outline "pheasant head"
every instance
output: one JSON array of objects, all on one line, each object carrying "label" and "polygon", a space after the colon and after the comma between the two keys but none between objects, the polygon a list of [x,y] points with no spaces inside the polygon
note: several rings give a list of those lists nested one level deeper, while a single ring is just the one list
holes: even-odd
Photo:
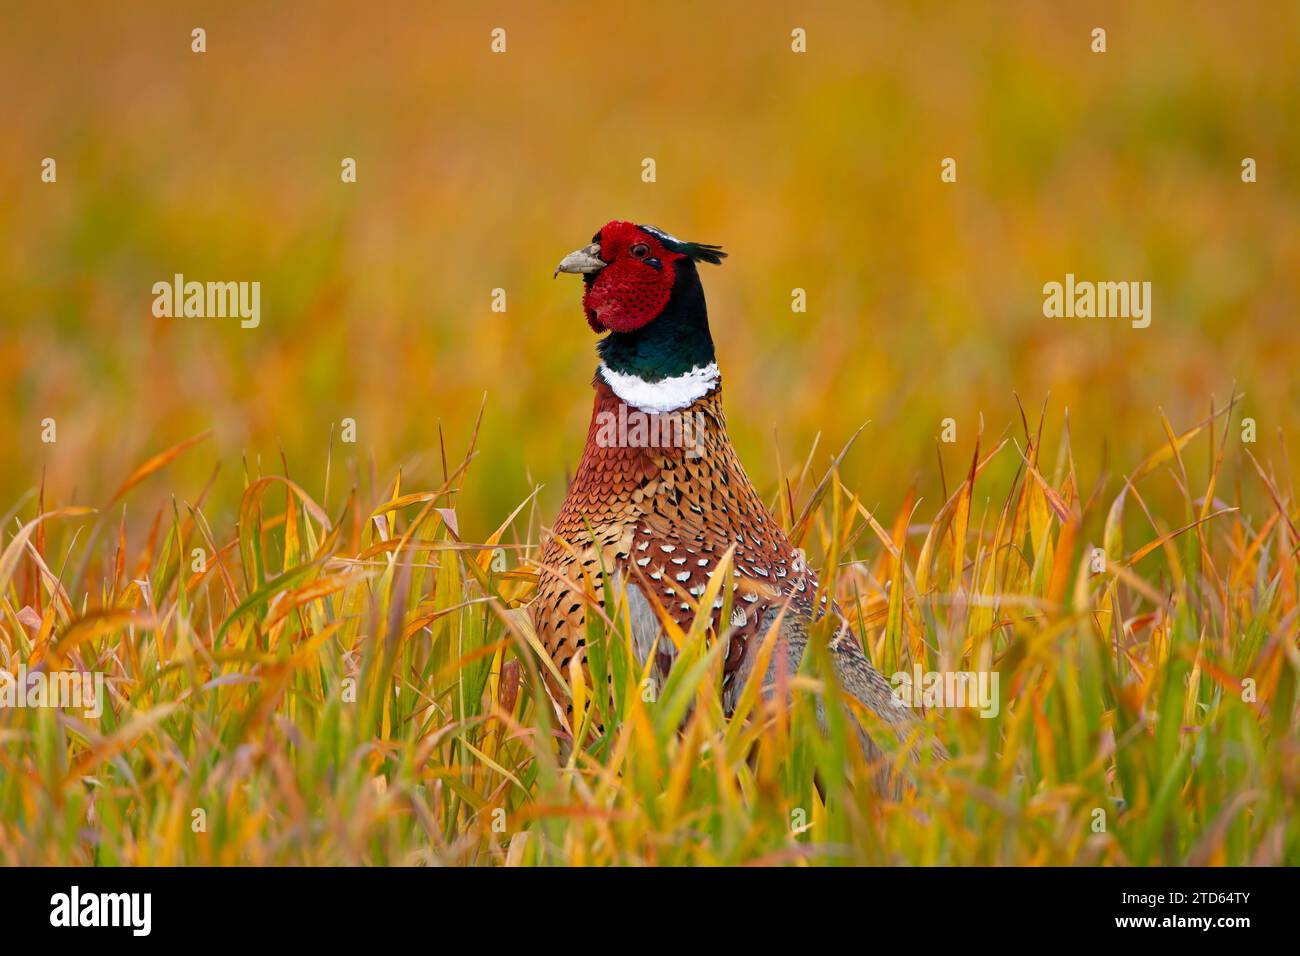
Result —
[{"label": "pheasant head", "polygon": [[703,376],[716,385],[717,374],[704,294],[696,267],[699,261],[719,265],[726,254],[716,245],[683,241],[653,226],[613,220],[599,230],[590,244],[564,257],[555,271],[581,274],[584,279],[583,307],[589,325],[598,333],[609,332],[596,346],[602,360],[601,375],[628,403],[651,410],[666,400],[679,408],[674,397],[684,384],[694,393]]}]

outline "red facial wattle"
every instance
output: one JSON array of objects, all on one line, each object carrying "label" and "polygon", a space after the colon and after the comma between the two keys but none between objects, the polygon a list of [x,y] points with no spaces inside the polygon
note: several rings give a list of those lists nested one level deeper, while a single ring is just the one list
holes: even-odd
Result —
[{"label": "red facial wattle", "polygon": [[661,313],[671,297],[676,275],[675,262],[682,256],[665,248],[657,238],[632,224],[615,221],[606,225],[600,232],[601,258],[609,264],[593,276],[584,294],[583,304],[588,322],[595,331],[631,332],[646,325]]}]

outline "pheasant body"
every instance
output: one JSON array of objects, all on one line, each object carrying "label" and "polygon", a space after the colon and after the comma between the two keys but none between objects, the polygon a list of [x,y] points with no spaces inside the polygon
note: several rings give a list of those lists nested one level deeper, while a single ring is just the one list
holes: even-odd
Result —
[{"label": "pheasant body", "polygon": [[[581,596],[585,580],[601,595],[603,570],[638,588],[642,599],[654,598],[686,630],[718,561],[734,546],[732,574],[736,588],[730,621],[721,622],[722,596],[711,607],[715,635],[730,630],[723,685],[730,686],[768,611],[789,602],[794,614],[810,615],[818,581],[773,520],[744,471],[727,436],[719,384],[680,414],[698,424],[690,447],[606,446],[599,439],[599,422],[618,418],[623,401],[598,372],[593,416],[583,456],[543,554],[535,625],[544,647],[564,674],[575,656],[585,661],[585,604]],[[674,647],[661,640],[653,676],[663,679],[672,665]]]},{"label": "pheasant body", "polygon": [[[588,602],[603,601],[605,574],[613,575],[616,594],[625,588],[634,650],[655,681],[662,681],[673,666],[676,648],[663,634],[655,603],[685,630],[693,622],[711,575],[733,547],[731,618],[721,621],[724,598],[720,595],[709,609],[711,639],[728,639],[723,678],[723,708],[730,714],[753,666],[759,643],[779,620],[777,648],[762,679],[765,693],[771,693],[777,670],[797,671],[807,644],[807,626],[826,609],[841,621],[829,651],[840,685],[907,743],[916,719],[867,659],[837,607],[814,607],[819,580],[771,516],[746,474],[727,435],[720,381],[696,262],[719,263],[725,254],[718,247],[684,242],[652,227],[617,221],[605,225],[588,246],[567,256],[556,270],[583,274],[585,316],[594,331],[610,333],[597,344],[602,362],[596,373],[593,413],[580,463],[543,549],[532,616],[541,645],[566,679],[576,664],[585,675]],[[557,706],[571,707],[561,689],[548,677]],[[878,748],[864,730],[861,736],[869,756],[879,756]],[[888,775],[881,770],[877,785],[888,786]],[[824,717],[825,701],[818,700],[819,719]]]}]

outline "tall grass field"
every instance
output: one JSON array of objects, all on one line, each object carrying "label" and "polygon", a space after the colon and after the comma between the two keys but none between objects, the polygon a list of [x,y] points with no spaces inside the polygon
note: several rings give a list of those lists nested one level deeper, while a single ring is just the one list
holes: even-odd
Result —
[{"label": "tall grass field", "polygon": [[[291,468],[219,472],[212,481],[242,484],[237,523],[216,526],[204,515],[204,494],[155,504],[148,533],[130,538],[121,519],[129,501],[163,485],[170,461],[201,449],[202,435],[144,461],[101,508],[28,500],[0,557],[4,666],[104,673],[107,698],[97,719],[43,707],[6,710],[0,754],[0,856],[7,864],[378,864],[494,866],[640,864],[1294,864],[1300,856],[1294,805],[1298,783],[1296,541],[1291,492],[1239,441],[1231,403],[1192,423],[1154,422],[1151,452],[1120,474],[1079,479],[1062,417],[1025,418],[963,450],[944,501],[906,500],[894,513],[874,513],[816,453],[771,484],[770,505],[788,534],[813,557],[883,673],[990,669],[1000,676],[996,715],[966,709],[929,712],[926,728],[950,749],[951,761],[924,761],[898,799],[875,796],[861,752],[841,720],[821,729],[810,710],[826,684],[813,653],[786,697],[763,698],[753,680],[731,720],[719,711],[720,654],[699,625],[669,634],[682,656],[658,698],[642,694],[623,602],[614,594],[589,628],[594,672],[614,677],[604,698],[572,683],[573,724],[558,717],[540,681],[546,662],[522,610],[534,585],[540,516],[531,495],[492,529],[458,528],[456,501],[475,480],[474,436],[435,486],[412,488],[398,476],[364,490],[333,472],[295,479]],[[1161,483],[1179,488],[1183,506],[1170,515],[1150,511],[1146,492]],[[996,462],[1010,466],[1011,479],[988,478]]]}]

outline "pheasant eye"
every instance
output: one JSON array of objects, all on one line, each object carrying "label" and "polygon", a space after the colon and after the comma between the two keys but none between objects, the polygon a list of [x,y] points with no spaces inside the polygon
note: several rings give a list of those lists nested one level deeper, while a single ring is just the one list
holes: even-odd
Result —
[{"label": "pheasant eye", "polygon": [[635,243],[630,249],[630,254],[635,258],[640,259],[644,259],[649,255],[650,250],[647,244],[643,243]]}]

